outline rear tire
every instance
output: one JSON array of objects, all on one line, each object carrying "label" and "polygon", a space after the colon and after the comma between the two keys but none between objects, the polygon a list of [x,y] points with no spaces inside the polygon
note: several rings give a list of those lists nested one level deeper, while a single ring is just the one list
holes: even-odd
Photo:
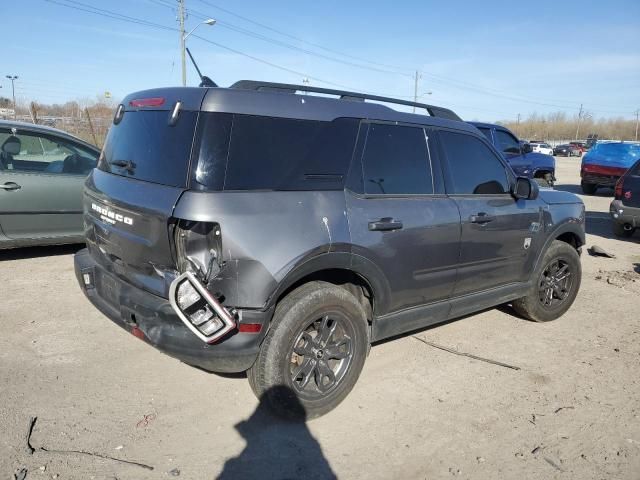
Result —
[{"label": "rear tire", "polygon": [[581,187],[584,194],[592,195],[596,193],[598,186],[595,184],[581,182]]},{"label": "rear tire", "polygon": [[356,298],[345,289],[326,282],[314,281],[303,285],[290,293],[278,304],[269,330],[256,361],[247,373],[250,385],[256,396],[266,403],[277,415],[295,419],[319,417],[336,407],[351,391],[361,372],[367,355],[369,344],[368,330],[365,311]]},{"label": "rear tire", "polygon": [[579,255],[571,245],[555,239],[544,254],[535,273],[535,280],[532,284],[526,296],[516,300],[512,304],[515,311],[520,315],[530,320],[538,322],[545,322],[555,320],[564,314],[572,305],[580,288],[581,280],[581,267]]},{"label": "rear tire", "polygon": [[623,224],[618,223],[614,221],[612,228],[614,235],[618,237],[628,238],[632,236],[635,232],[635,228],[633,228],[629,230],[625,230]]}]

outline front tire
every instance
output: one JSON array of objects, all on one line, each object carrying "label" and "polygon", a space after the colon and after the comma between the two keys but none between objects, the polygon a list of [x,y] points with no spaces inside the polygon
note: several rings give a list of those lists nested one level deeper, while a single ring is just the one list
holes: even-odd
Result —
[{"label": "front tire", "polygon": [[555,320],[564,314],[572,305],[580,288],[581,280],[581,265],[578,253],[571,245],[555,239],[548,248],[540,262],[540,266],[536,269],[535,278],[526,296],[516,300],[512,304],[515,311],[520,315],[530,320],[538,322],[545,322]]},{"label": "front tire", "polygon": [[247,372],[250,384],[256,396],[266,401],[273,411],[281,416],[298,419],[302,417],[309,419],[323,415],[337,406],[353,388],[362,370],[369,347],[369,338],[365,311],[354,295],[343,288],[325,282],[315,281],[306,284],[289,293],[276,307],[270,330],[265,339],[255,363]]}]

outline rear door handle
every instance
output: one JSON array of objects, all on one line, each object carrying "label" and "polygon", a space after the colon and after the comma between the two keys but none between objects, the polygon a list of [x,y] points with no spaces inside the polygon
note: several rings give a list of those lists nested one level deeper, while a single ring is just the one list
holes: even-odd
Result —
[{"label": "rear door handle", "polygon": [[9,190],[18,190],[22,188],[21,185],[18,184],[14,182],[8,182],[0,185],[0,189]]},{"label": "rear door handle", "polygon": [[495,220],[496,218],[495,216],[486,214],[487,213],[481,212],[475,215],[471,215],[468,220],[472,223],[483,224],[488,223]]},{"label": "rear door handle", "polygon": [[368,229],[371,231],[388,231],[402,229],[403,227],[403,223],[394,219],[390,217],[385,217],[376,221],[368,222]]}]

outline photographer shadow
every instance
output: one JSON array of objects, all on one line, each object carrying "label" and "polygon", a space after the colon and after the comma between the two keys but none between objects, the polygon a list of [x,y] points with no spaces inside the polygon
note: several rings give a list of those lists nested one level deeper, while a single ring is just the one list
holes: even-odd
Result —
[{"label": "photographer shadow", "polygon": [[[227,460],[217,480],[273,479],[278,480],[290,480],[303,478],[306,480],[337,479],[326,459],[318,442],[311,434],[306,424],[306,412],[291,390],[285,386],[275,386],[261,396],[258,407],[249,418],[234,426],[246,442],[246,447],[238,456]],[[284,419],[275,415],[269,405],[270,401],[276,401],[284,398],[288,406],[287,413],[290,418]]]}]

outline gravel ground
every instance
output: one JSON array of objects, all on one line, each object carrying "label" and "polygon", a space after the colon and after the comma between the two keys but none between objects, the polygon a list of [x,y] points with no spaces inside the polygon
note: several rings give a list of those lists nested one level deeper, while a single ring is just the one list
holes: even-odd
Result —
[{"label": "gravel ground", "polygon": [[[588,246],[595,244],[617,255],[615,259],[595,258],[583,252],[583,284],[573,308],[557,322],[536,325],[513,316],[507,307],[490,310],[417,333],[418,338],[520,367],[514,370],[441,351],[408,336],[374,346],[356,388],[334,412],[306,424],[289,424],[273,419],[260,407],[243,376],[219,376],[193,368],[161,354],[112,324],[87,302],[76,285],[71,258],[78,247],[34,248],[0,253],[0,276],[4,283],[0,314],[0,478],[9,478],[22,467],[28,471],[27,478],[94,479],[221,478],[308,478],[427,479],[454,477],[476,479],[516,478],[640,479],[640,314],[640,233],[630,240],[613,239],[607,212],[612,191],[604,189],[595,196],[583,197],[588,211]],[[579,193],[579,159],[558,158],[558,188]],[[29,455],[25,438],[31,417],[37,417],[30,440],[34,453]]]}]

